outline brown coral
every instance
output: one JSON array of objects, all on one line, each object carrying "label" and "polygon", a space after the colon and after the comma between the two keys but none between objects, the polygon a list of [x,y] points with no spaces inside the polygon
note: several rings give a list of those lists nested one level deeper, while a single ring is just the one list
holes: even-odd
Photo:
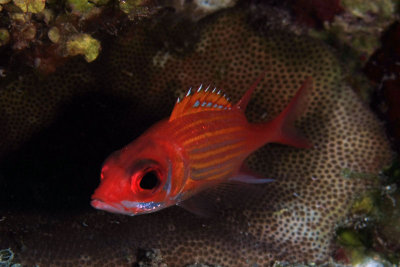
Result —
[{"label": "brown coral", "polygon": [[[233,189],[218,196],[220,201],[214,200],[221,211],[221,216],[213,218],[199,218],[176,207],[153,214],[135,217],[107,214],[92,210],[72,213],[66,212],[50,216],[45,212],[33,214],[10,212],[0,225],[1,247],[12,246],[18,260],[24,264],[50,266],[129,266],[136,261],[139,248],[160,249],[164,262],[171,266],[180,266],[197,262],[234,266],[266,265],[276,260],[294,262],[325,262],[332,254],[331,243],[336,225],[344,219],[354,197],[375,184],[371,179],[390,158],[391,154],[380,124],[369,110],[363,105],[354,92],[344,84],[340,64],[330,49],[319,42],[276,26],[255,29],[247,23],[248,12],[233,9],[219,13],[202,21],[195,28],[186,22],[186,32],[179,27],[166,30],[164,21],[152,25],[150,32],[148,22],[143,22],[117,41],[103,59],[103,72],[91,74],[87,67],[79,71],[75,64],[66,65],[63,70],[41,82],[25,81],[25,89],[18,98],[14,96],[24,83],[13,82],[13,89],[0,90],[1,112],[6,120],[0,134],[8,136],[8,144],[18,143],[52,119],[59,106],[81,90],[102,92],[131,101],[130,114],[121,118],[122,122],[110,125],[116,130],[138,135],[144,128],[160,118],[168,116],[176,98],[190,86],[211,82],[223,89],[235,100],[241,95],[262,71],[267,71],[266,77],[258,87],[249,106],[248,115],[251,120],[271,119],[282,110],[307,76],[313,76],[314,86],[308,111],[300,119],[297,125],[314,144],[314,149],[304,150],[272,144],[265,147],[250,157],[248,164],[267,177],[275,178],[276,182],[250,190]],[[345,178],[344,172],[362,173],[355,178]],[[37,119],[33,123],[24,119],[32,116]],[[70,178],[76,184],[84,177]],[[182,37],[181,32],[192,33],[189,37]],[[87,77],[98,78],[93,84]],[[10,99],[17,99],[12,105],[8,104]],[[110,114],[113,120],[118,120],[118,116]],[[37,85],[33,91],[32,83]]]}]

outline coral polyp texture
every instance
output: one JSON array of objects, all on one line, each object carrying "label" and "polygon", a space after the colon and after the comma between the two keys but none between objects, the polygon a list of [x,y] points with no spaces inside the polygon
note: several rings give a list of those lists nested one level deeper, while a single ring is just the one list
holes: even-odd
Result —
[{"label": "coral polyp texture", "polygon": [[176,207],[152,214],[134,217],[129,217],[88,210],[49,215],[45,212],[27,213],[9,211],[0,226],[0,247],[11,247],[15,254],[15,261],[24,265],[59,266],[129,266],[140,261],[139,252],[145,249],[158,250],[157,263],[178,266],[199,263],[227,266],[242,266],[269,265],[276,261],[295,263],[325,263],[333,257],[335,229],[345,218],[356,196],[377,185],[377,175],[380,169],[390,161],[392,155],[381,124],[367,107],[344,82],[344,72],[333,51],[319,41],[295,33],[273,21],[275,11],[264,10],[265,17],[253,24],[249,18],[254,15],[248,10],[228,9],[205,18],[196,24],[184,23],[185,27],[175,24],[170,27],[161,19],[152,21],[142,20],[112,44],[102,60],[103,72],[93,72],[83,63],[70,62],[43,81],[16,81],[0,91],[0,118],[3,122],[0,135],[16,147],[31,134],[50,124],[59,106],[68,104],[68,99],[84,92],[106,92],[114,97],[120,97],[131,104],[130,120],[114,124],[110,132],[130,129],[136,136],[145,128],[161,118],[169,116],[176,99],[190,87],[210,83],[225,91],[235,102],[263,71],[267,73],[257,88],[246,113],[250,121],[270,120],[282,111],[307,77],[314,78],[308,106],[295,124],[314,145],[309,149],[301,149],[275,144],[266,145],[248,159],[247,165],[266,177],[276,179],[273,183],[242,188],[233,187],[209,196],[219,211],[218,217],[200,218]]}]

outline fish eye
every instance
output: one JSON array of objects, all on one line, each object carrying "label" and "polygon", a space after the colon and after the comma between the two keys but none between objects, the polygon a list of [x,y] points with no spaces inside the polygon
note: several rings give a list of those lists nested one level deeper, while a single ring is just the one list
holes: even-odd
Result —
[{"label": "fish eye", "polygon": [[148,197],[154,194],[154,193],[162,188],[161,186],[164,182],[165,176],[161,167],[160,164],[154,161],[147,160],[143,160],[135,164],[131,171],[130,182],[131,187],[131,191],[139,196],[144,197]]},{"label": "fish eye", "polygon": [[146,190],[150,190],[156,188],[160,182],[159,179],[157,172],[153,170],[150,171],[145,173],[142,177],[139,184],[140,188]]}]

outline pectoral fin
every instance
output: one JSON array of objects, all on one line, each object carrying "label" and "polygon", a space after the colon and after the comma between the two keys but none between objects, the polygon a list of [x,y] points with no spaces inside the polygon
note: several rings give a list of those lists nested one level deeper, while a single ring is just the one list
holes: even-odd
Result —
[{"label": "pectoral fin", "polygon": [[183,201],[177,204],[179,206],[190,212],[199,216],[200,217],[213,217],[217,215],[218,214],[216,202],[218,197],[214,194],[217,192],[213,189],[211,190],[207,190],[199,193],[195,195],[190,198]]}]

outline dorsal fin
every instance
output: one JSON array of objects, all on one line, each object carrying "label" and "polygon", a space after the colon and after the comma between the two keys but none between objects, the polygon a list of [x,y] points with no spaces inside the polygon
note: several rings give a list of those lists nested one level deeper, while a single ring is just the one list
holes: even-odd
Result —
[{"label": "dorsal fin", "polygon": [[196,90],[190,88],[185,96],[182,100],[178,99],[171,114],[169,121],[175,120],[177,118],[190,114],[208,110],[218,110],[231,109],[231,103],[227,97],[219,90],[215,88],[211,90],[209,85],[205,90],[202,85]]},{"label": "dorsal fin", "polygon": [[256,80],[250,87],[242,97],[235,105],[238,109],[245,111],[246,108],[253,92],[259,83],[264,77],[266,73],[267,72],[262,72]]}]

